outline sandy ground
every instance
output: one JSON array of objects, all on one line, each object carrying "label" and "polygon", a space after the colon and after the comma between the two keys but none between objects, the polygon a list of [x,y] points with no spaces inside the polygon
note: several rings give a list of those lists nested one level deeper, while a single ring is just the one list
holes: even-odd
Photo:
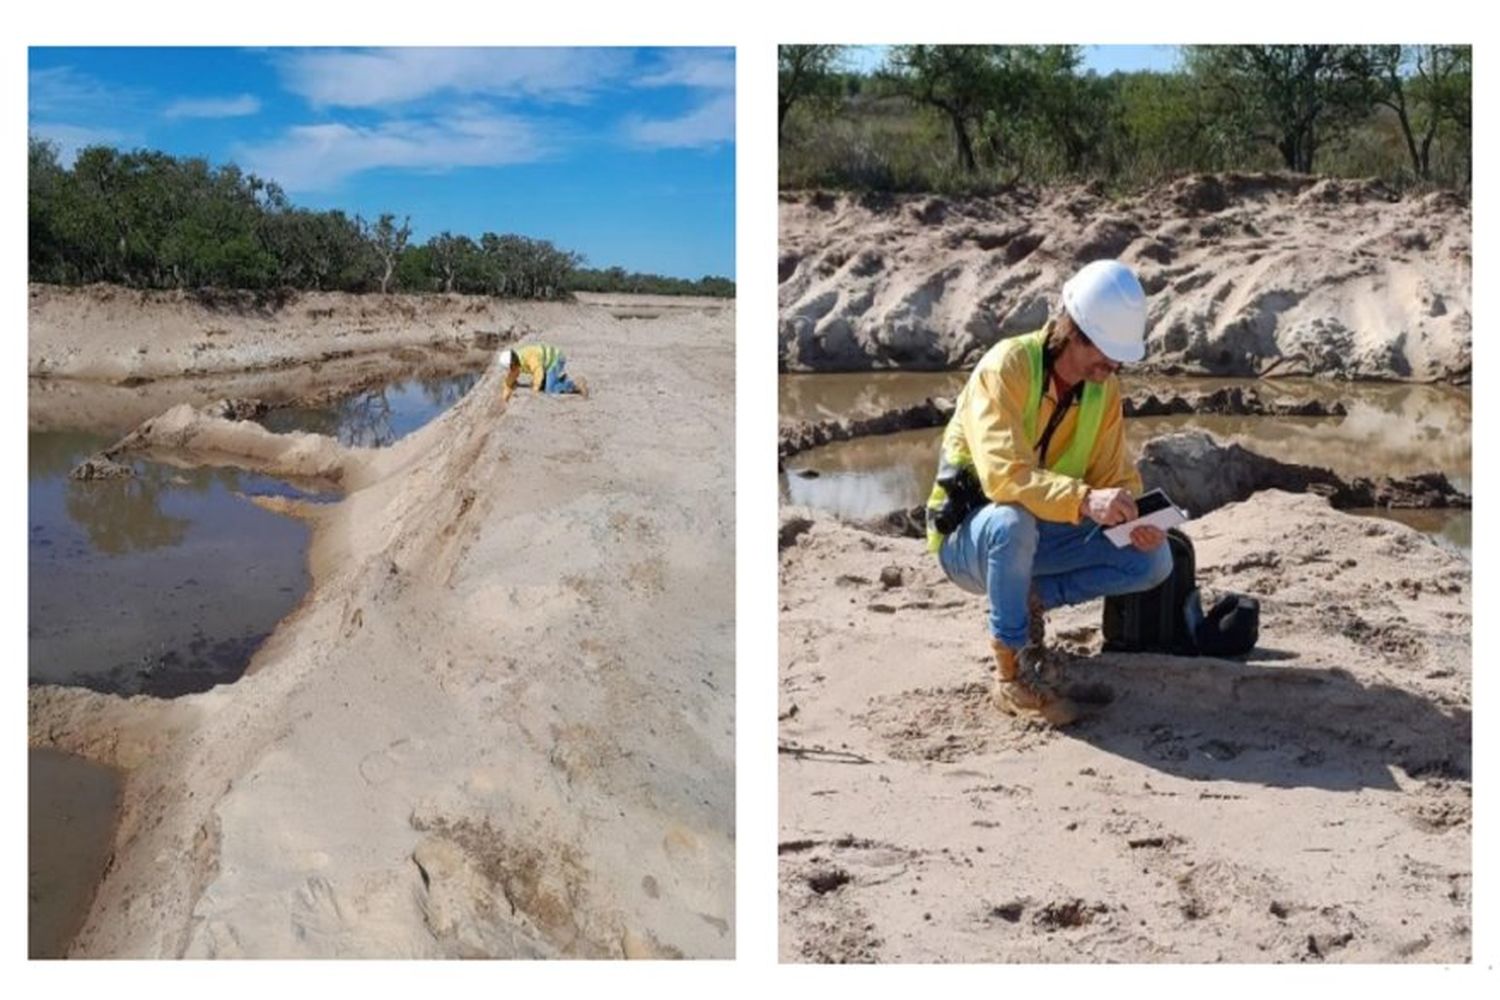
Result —
[{"label": "sandy ground", "polygon": [[[633,322],[577,305],[504,308],[563,348],[594,391],[590,400],[520,395],[504,407],[495,370],[441,418],[382,452],[345,449],[312,435],[280,435],[179,409],[163,419],[148,443],[179,461],[242,461],[273,471],[326,461],[349,494],[336,505],[280,508],[313,521],[312,590],[259,651],[242,681],[168,702],[38,686],[30,691],[31,744],[68,750],[124,769],[127,782],[114,859],[71,954],[76,957],[732,957],[734,949],[733,595],[733,309]],[[190,317],[127,325],[122,309],[114,351],[97,353],[66,324],[92,307],[82,294],[32,329],[32,368],[113,377],[116,357],[182,360]],[[245,318],[227,339],[236,358],[318,357],[340,330],[292,330],[284,342]],[[332,320],[348,339],[360,320]]]},{"label": "sandy ground", "polygon": [[1472,843],[1470,763],[1471,568],[1464,559],[1403,525],[1339,514],[1315,497],[1267,491],[1190,523],[1202,584],[1262,598],[1261,644],[1248,662],[1099,653],[1100,602],[1048,613],[1049,638],[1073,656],[1068,674],[1092,715],[1062,733],[1020,726],[992,710],[986,696],[985,602],[950,585],[919,541],[873,535],[809,511],[783,511],[780,648],[780,955],[787,961],[1228,962],[1460,962],[1470,958]]},{"label": "sandy ground", "polygon": [[1112,201],[1096,189],[1017,190],[990,198],[870,197],[808,193],[783,193],[780,208],[779,352],[783,371],[967,368],[997,339],[1039,328],[1055,307],[1062,283],[1085,261],[1115,256],[1136,268],[1150,299],[1147,361],[1136,369],[1219,375],[1308,374],[1417,381],[1467,381],[1471,367],[1471,209],[1446,193],[1399,198],[1377,183],[1267,174],[1186,177],[1127,200]]}]

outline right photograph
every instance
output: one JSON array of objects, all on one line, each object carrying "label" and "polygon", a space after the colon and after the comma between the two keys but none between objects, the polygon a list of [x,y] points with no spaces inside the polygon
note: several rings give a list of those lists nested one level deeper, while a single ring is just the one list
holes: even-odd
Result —
[{"label": "right photograph", "polygon": [[891,45],[779,45],[779,952],[782,962],[1237,963],[1467,963],[1472,961],[1471,590],[1472,51],[1469,45]]}]

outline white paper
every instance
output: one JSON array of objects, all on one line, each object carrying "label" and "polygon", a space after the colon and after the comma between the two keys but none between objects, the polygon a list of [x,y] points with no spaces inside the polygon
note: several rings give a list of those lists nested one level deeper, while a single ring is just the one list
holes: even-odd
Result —
[{"label": "white paper", "polygon": [[1189,518],[1184,511],[1174,506],[1169,506],[1134,520],[1104,529],[1104,534],[1117,547],[1124,547],[1130,544],[1130,534],[1137,526],[1150,525],[1158,527],[1163,530],[1186,522]]}]

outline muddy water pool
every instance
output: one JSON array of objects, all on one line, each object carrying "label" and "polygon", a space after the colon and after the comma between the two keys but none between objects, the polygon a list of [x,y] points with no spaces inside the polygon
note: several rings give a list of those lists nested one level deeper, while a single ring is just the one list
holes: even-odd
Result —
[{"label": "muddy water pool", "polygon": [[[1379,385],[1336,383],[1308,379],[1267,381],[1157,378],[1126,381],[1126,392],[1146,390],[1162,395],[1211,391],[1223,386],[1253,386],[1266,399],[1341,401],[1348,415],[1328,418],[1200,416],[1133,418],[1126,423],[1129,444],[1136,453],[1153,436],[1195,428],[1284,461],[1327,467],[1343,475],[1404,475],[1441,470],[1459,489],[1470,489],[1471,401],[1467,391],[1444,386]],[[940,427],[840,442],[793,456],[781,481],[781,499],[857,519],[923,503],[935,474]],[[932,395],[953,396],[963,386],[964,373],[875,373],[871,375],[785,375],[781,377],[782,421],[870,415],[885,409],[915,404]],[[1404,522],[1467,551],[1472,521],[1470,511],[1366,511]]]},{"label": "muddy water pool", "polygon": [[78,757],[46,749],[32,749],[28,755],[28,957],[33,958],[60,958],[85,919],[96,885],[110,857],[122,783],[117,772]]},{"label": "muddy water pool", "polygon": [[[80,461],[117,440],[117,427],[35,431],[29,439],[29,677],[31,682],[79,685],[113,693],[170,696],[197,691],[238,678],[265,636],[297,605],[309,585],[304,561],[309,533],[305,523],[258,508],[249,497],[275,495],[327,501],[275,479],[230,468],[183,469],[145,461],[132,462],[133,478],[76,482],[67,476]],[[263,420],[271,430],[314,430],[353,445],[387,445],[430,421],[461,398],[480,377],[473,371],[440,378],[400,380],[344,397],[319,408],[275,409]]]},{"label": "muddy water pool", "polygon": [[83,431],[30,434],[28,490],[29,674],[30,682],[76,685],[113,693],[171,696],[198,691],[238,678],[258,645],[301,598],[309,584],[304,560],[309,533],[305,523],[260,509],[246,498],[255,495],[303,495],[279,481],[231,469],[183,469],[142,461],[131,463],[136,475],[118,480],[74,481],[68,472],[82,460],[112,442],[112,438]]},{"label": "muddy water pool", "polygon": [[464,397],[482,375],[481,370],[437,378],[409,378],[348,395],[328,404],[315,407],[283,407],[271,410],[259,422],[274,432],[306,431],[334,437],[346,446],[377,447],[388,445],[427,424]]},{"label": "muddy water pool", "polygon": [[[307,493],[282,481],[230,468],[185,469],[146,461],[131,462],[132,478],[74,482],[68,474],[82,460],[115,442],[132,425],[118,387],[101,387],[96,395],[79,383],[66,388],[94,425],[69,428],[65,408],[48,404],[42,426],[29,434],[28,474],[29,682],[81,686],[105,692],[169,697],[203,690],[239,678],[262,641],[307,593],[307,524],[259,508],[249,498],[278,495],[324,503],[338,498]],[[112,845],[119,795],[119,775],[104,767],[55,751],[34,748],[29,755],[29,955],[60,958],[81,925]],[[273,410],[264,421],[272,430],[316,430],[353,446],[387,445],[424,425],[463,397],[480,377],[472,371],[439,378],[401,380],[343,397],[321,407]],[[185,386],[182,400],[159,384],[151,387],[164,408],[180,401],[203,402],[202,385]]]}]

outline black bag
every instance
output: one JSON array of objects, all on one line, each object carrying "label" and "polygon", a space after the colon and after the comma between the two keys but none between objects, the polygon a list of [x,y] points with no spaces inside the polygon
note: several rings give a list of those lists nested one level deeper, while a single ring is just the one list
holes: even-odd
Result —
[{"label": "black bag", "polygon": [[1255,598],[1231,592],[1220,598],[1206,615],[1199,611],[1200,620],[1194,625],[1192,631],[1199,652],[1204,655],[1223,657],[1235,657],[1250,652],[1258,642],[1259,604]]},{"label": "black bag", "polygon": [[1195,554],[1191,540],[1180,530],[1171,527],[1166,533],[1173,560],[1173,570],[1168,578],[1152,590],[1105,598],[1103,628],[1105,651],[1133,652],[1150,651],[1187,655],[1194,655],[1198,651],[1188,621],[1188,605],[1197,601]]},{"label": "black bag", "polygon": [[1259,605],[1256,599],[1240,594],[1225,594],[1205,615],[1197,587],[1195,555],[1190,538],[1174,527],[1166,532],[1173,559],[1173,570],[1168,579],[1150,591],[1105,598],[1104,613],[1104,650],[1126,652],[1163,652],[1179,655],[1239,656],[1252,651],[1258,640]]}]

